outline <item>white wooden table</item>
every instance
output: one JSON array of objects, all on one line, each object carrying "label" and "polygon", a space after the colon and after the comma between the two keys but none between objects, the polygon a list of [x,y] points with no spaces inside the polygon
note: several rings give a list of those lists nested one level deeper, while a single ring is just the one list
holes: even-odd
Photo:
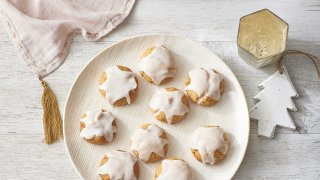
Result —
[{"label": "white wooden table", "polygon": [[[253,1],[248,0],[236,1],[172,0],[168,1],[154,0],[138,0],[129,18],[115,30],[99,42],[86,42],[80,36],[75,39],[65,63],[54,73],[46,79],[56,94],[62,111],[65,104],[66,97],[73,81],[81,69],[93,56],[104,48],[120,40],[136,35],[158,33],[165,33],[182,35],[201,42],[219,55],[233,71],[239,80],[246,95],[249,107],[254,103],[251,98],[259,92],[257,85],[276,70],[272,65],[261,69],[255,69],[244,63],[237,54],[236,38],[238,27],[239,17],[263,8],[268,8],[289,23],[289,33],[288,48],[303,50],[320,57],[320,1],[289,0]],[[60,142],[52,145],[47,145],[40,142],[43,138],[41,100],[42,88],[36,76],[30,72],[25,63],[20,59],[3,26],[0,25],[0,118],[0,179],[79,179],[66,153],[64,143]],[[302,57],[295,56],[286,61],[287,67],[291,78],[300,96],[294,101],[299,111],[290,113],[297,126],[297,131],[291,131],[277,128],[274,141],[256,135],[257,123],[252,122],[248,149],[244,160],[234,179],[320,179],[320,82],[317,78],[315,69],[310,61]]]}]

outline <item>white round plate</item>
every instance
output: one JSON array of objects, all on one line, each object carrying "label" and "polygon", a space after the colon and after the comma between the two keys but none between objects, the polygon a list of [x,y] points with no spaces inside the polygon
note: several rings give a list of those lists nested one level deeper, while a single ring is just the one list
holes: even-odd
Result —
[{"label": "white round plate", "polygon": [[[123,150],[130,151],[130,136],[134,130],[146,123],[156,123],[167,132],[169,141],[169,149],[167,157],[176,157],[184,159],[190,166],[195,180],[208,179],[231,179],[239,167],[243,159],[248,144],[249,128],[249,118],[247,104],[242,90],[235,76],[225,63],[217,56],[212,52],[198,43],[184,38],[170,35],[146,35],[127,39],[111,46],[105,49],[91,60],[80,73],[73,85],[70,91],[67,101],[64,114],[64,133],[66,146],[71,160],[82,178],[90,180],[93,179],[99,179],[97,172],[100,160],[106,152],[113,150]],[[190,70],[202,67],[212,67],[224,76],[225,84],[225,89],[222,98],[216,105],[209,107],[201,107],[191,102],[190,112],[183,121],[172,125],[165,124],[155,120],[149,111],[148,106],[151,97],[154,92],[160,88],[169,87],[175,87],[183,90],[185,81]],[[100,75],[106,67],[113,65],[123,65],[128,67],[136,73],[139,83],[138,97],[134,103],[130,105],[122,107],[111,107],[100,94],[98,90],[98,80]],[[212,166],[202,164],[195,159],[191,153],[189,144],[190,134],[195,128],[205,125],[218,125],[224,128],[230,137],[230,150],[224,161],[218,165]],[[160,87],[147,83],[137,72],[137,64],[142,53],[145,49],[155,45],[162,45],[170,49],[176,61],[178,69],[177,74],[173,81]],[[118,129],[117,135],[111,143],[104,145],[98,145],[90,144],[79,137],[79,116],[83,113],[90,110],[103,108],[111,112],[115,115]],[[140,169],[140,180],[146,180],[153,179],[154,172],[156,167],[160,162],[148,164],[139,161]]]}]

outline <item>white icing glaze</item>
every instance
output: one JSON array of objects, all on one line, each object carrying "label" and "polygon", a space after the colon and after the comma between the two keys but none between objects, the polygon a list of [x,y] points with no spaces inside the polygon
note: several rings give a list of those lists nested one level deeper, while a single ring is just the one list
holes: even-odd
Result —
[{"label": "white icing glaze", "polygon": [[169,92],[165,90],[161,90],[161,91],[156,92],[152,97],[149,105],[152,110],[154,110],[154,116],[156,117],[160,112],[164,112],[168,123],[171,124],[174,115],[180,115],[180,116],[184,115],[189,112],[189,110],[188,106],[182,103],[182,98],[184,95],[184,93],[180,91],[173,91]]},{"label": "white icing glaze", "polygon": [[86,112],[86,117],[80,120],[85,123],[85,128],[83,128],[80,134],[80,136],[86,139],[91,139],[95,137],[93,136],[100,136],[100,137],[104,136],[107,141],[109,142],[113,139],[113,135],[117,130],[116,126],[111,125],[115,119],[115,117],[109,112],[103,112],[100,108],[100,110]]},{"label": "white icing glaze", "polygon": [[112,152],[105,154],[109,157],[108,161],[104,165],[100,166],[98,170],[98,174],[103,175],[104,175],[108,174],[112,180],[135,180],[137,179],[134,173],[134,165],[137,161],[137,158],[136,158],[129,153],[128,152],[116,151],[110,151]]},{"label": "white icing glaze", "polygon": [[154,84],[159,85],[163,79],[167,78],[168,77],[174,77],[176,74],[176,65],[169,51],[165,47],[161,46],[156,46],[154,50],[147,56],[141,59],[140,64],[139,62],[138,68],[140,72],[144,72],[153,80]]},{"label": "white icing glaze", "polygon": [[219,101],[221,97],[220,90],[220,83],[223,79],[223,75],[216,73],[211,69],[207,68],[199,68],[201,69],[196,69],[189,72],[189,75],[191,82],[188,86],[186,86],[185,90],[191,90],[196,92],[199,98],[197,103],[200,104],[206,97],[210,97],[215,100]]},{"label": "white icing glaze", "polygon": [[229,147],[227,142],[225,141],[223,136],[224,132],[223,128],[219,127],[198,127],[193,133],[191,137],[192,144],[190,148],[198,150],[202,158],[202,162],[205,163],[210,163],[212,166],[215,162],[214,152],[217,150],[221,151],[221,153],[225,155],[228,151]]},{"label": "white icing glaze", "polygon": [[137,84],[134,73],[132,72],[125,71],[121,71],[117,66],[111,66],[106,69],[105,72],[107,75],[107,79],[104,83],[99,86],[99,89],[106,91],[106,97],[107,101],[111,104],[113,104],[117,101],[125,97],[129,105],[131,102],[129,94],[130,91],[136,89],[137,85]]},{"label": "white icing glaze", "polygon": [[162,170],[160,174],[157,179],[158,180],[174,180],[172,179],[181,180],[191,180],[192,178],[192,174],[190,169],[187,163],[181,160],[171,160],[165,159],[167,160],[163,160],[161,164],[162,164]]},{"label": "white icing glaze", "polygon": [[141,128],[140,129],[136,129],[131,137],[131,148],[132,154],[134,150],[135,151],[139,152],[139,159],[145,162],[149,159],[152,153],[153,152],[163,158],[165,155],[164,148],[163,148],[165,144],[168,144],[168,141],[165,139],[159,137],[165,132],[160,127],[154,124],[152,124],[145,130]]}]

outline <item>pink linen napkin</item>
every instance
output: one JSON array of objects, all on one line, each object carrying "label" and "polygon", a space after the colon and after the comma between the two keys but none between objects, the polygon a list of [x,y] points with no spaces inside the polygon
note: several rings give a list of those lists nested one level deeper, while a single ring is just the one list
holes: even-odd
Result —
[{"label": "pink linen napkin", "polygon": [[65,59],[74,36],[79,33],[87,40],[91,41],[96,40],[107,34],[123,21],[129,14],[134,4],[135,0],[0,0],[0,14],[7,29],[22,58],[30,68],[32,72],[36,73],[41,78],[49,74],[58,68],[62,64]]},{"label": "pink linen napkin", "polygon": [[0,0],[0,14],[13,42],[16,46],[20,55],[34,73],[38,75],[44,89],[42,97],[43,116],[44,136],[45,134],[44,142],[50,144],[63,137],[62,126],[62,121],[56,98],[53,92],[42,78],[46,76],[58,68],[63,62],[67,55],[71,43],[75,35],[79,33],[87,40],[96,40],[107,34],[124,20],[130,12],[134,4],[135,0]]}]

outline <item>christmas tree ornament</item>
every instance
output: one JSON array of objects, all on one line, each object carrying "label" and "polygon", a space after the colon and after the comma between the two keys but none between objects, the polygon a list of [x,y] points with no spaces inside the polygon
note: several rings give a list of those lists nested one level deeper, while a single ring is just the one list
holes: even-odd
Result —
[{"label": "christmas tree ornament", "polygon": [[294,123],[288,111],[289,110],[293,111],[297,111],[297,109],[291,98],[299,97],[290,79],[287,71],[285,67],[282,63],[284,56],[291,54],[302,54],[306,56],[311,59],[315,66],[320,79],[319,71],[317,67],[316,61],[320,61],[317,57],[301,51],[295,50],[286,50],[280,57],[278,64],[278,70],[272,75],[260,84],[258,87],[263,88],[262,91],[253,98],[258,101],[253,107],[250,111],[250,117],[258,121],[258,135],[264,136],[269,138],[273,138],[276,126],[280,126],[286,128],[294,130],[296,128]]},{"label": "christmas tree ornament", "polygon": [[258,134],[269,138],[273,137],[276,126],[280,126],[286,128],[294,130],[296,128],[294,122],[293,122],[287,109],[294,111],[298,111],[294,104],[291,98],[294,97],[299,97],[288,75],[286,68],[282,66],[283,72],[281,74],[279,70],[272,75],[260,84],[257,86],[263,90],[252,99],[259,101],[250,111],[250,117],[254,119],[258,120]]},{"label": "christmas tree ornament", "polygon": [[238,52],[239,56],[243,58],[247,63],[253,66],[258,68],[272,63],[276,61],[285,50],[288,33],[288,24],[283,20],[279,17],[266,8],[261,10],[253,13],[240,18],[238,34],[237,41],[238,48]]}]

